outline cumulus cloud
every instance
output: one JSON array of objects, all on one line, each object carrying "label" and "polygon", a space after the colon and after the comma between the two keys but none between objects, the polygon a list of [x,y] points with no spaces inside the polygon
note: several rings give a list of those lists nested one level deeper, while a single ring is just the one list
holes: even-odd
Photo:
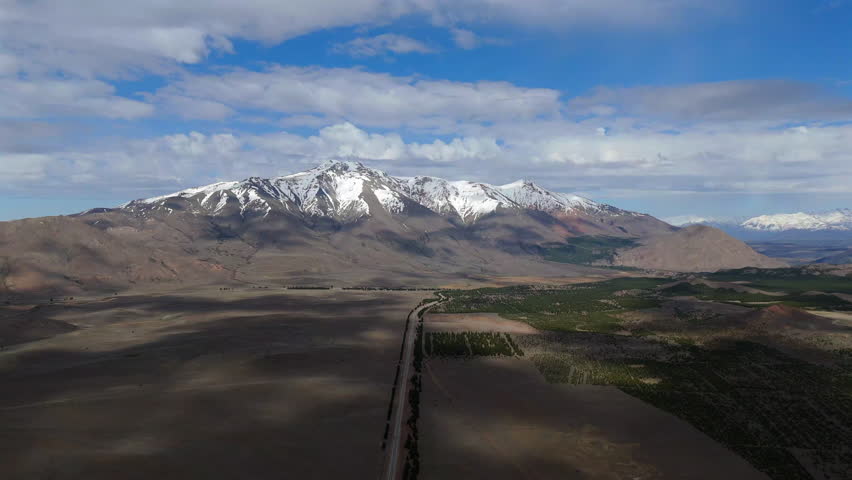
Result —
[{"label": "cumulus cloud", "polygon": [[748,80],[690,84],[677,86],[649,86],[626,88],[615,88],[601,87],[588,94],[571,100],[569,106],[575,113],[602,116],[624,115],[684,122],[707,121],[743,121],[768,120],[780,123],[791,120],[800,121],[838,119],[852,119],[852,100],[836,95],[814,84],[783,80]]},{"label": "cumulus cloud", "polygon": [[52,79],[22,80],[15,78],[0,78],[0,89],[3,93],[0,97],[0,118],[29,118],[58,115],[100,116],[119,119],[134,119],[147,116],[153,113],[153,107],[146,103],[114,95],[114,87],[106,83],[95,80],[56,80]]},{"label": "cumulus cloud", "polygon": [[[272,112],[290,115],[307,115],[334,120],[343,120],[370,126],[436,128],[448,128],[457,123],[475,123],[557,116],[561,107],[560,92],[550,89],[518,87],[507,82],[458,82],[394,76],[355,69],[311,68],[274,66],[262,71],[234,70],[216,75],[188,75],[157,92],[156,99],[166,108],[171,108],[188,117],[209,118],[210,101],[223,106],[213,109],[215,113],[244,110]],[[196,102],[203,107],[196,112],[192,107]]]},{"label": "cumulus cloud", "polygon": [[42,180],[46,175],[47,167],[53,159],[51,156],[44,154],[28,154],[24,153],[18,154],[13,153],[11,154],[0,154],[0,184],[22,182],[33,182]]},{"label": "cumulus cloud", "polygon": [[199,62],[213,51],[231,52],[233,38],[275,44],[300,35],[327,28],[385,24],[409,15],[424,17],[433,23],[451,28],[466,23],[476,24],[495,23],[537,27],[600,26],[651,28],[683,22],[699,14],[703,19],[724,14],[731,9],[732,0],[709,2],[700,0],[531,0],[520,2],[501,0],[245,0],[238,2],[227,0],[202,0],[127,2],[104,0],[87,0],[83,2],[10,0],[0,4],[0,45],[26,63],[25,69],[59,70],[82,76],[125,74],[139,70],[167,70],[175,64]]},{"label": "cumulus cloud", "polygon": [[332,47],[332,51],[336,53],[349,55],[355,57],[368,57],[382,55],[390,53],[399,54],[417,53],[424,54],[435,53],[435,49],[417,40],[407,36],[387,33],[371,37],[359,37],[344,43],[337,44]]},{"label": "cumulus cloud", "polygon": [[214,50],[226,52],[233,51],[230,39],[237,38],[274,44],[299,35],[326,28],[386,21],[412,11],[411,2],[392,0],[357,0],[335,1],[293,0],[285,2],[265,0],[248,0],[237,2],[222,0],[188,0],[177,3],[169,1],[157,0],[142,3],[95,0],[71,3],[59,0],[29,2],[12,0],[0,6],[0,42],[5,48],[28,58],[31,69],[56,69],[83,76],[100,74],[115,75],[138,69],[163,71],[176,63],[197,63]]},{"label": "cumulus cloud", "polygon": [[[508,2],[501,0],[290,0],[285,2],[269,0],[202,0],[130,2],[87,0],[82,2],[9,0],[0,3],[0,79],[4,79],[3,116],[66,115],[88,115],[127,119],[151,115],[150,105],[117,95],[103,82],[153,75],[181,75],[184,65],[201,63],[212,55],[234,53],[234,40],[248,40],[273,45],[307,33],[329,28],[389,25],[400,19],[417,17],[452,30],[462,46],[470,47],[488,41],[461,27],[466,24],[611,24],[604,12],[614,8],[615,23],[647,27],[651,16],[658,23],[669,23],[704,7],[692,0],[605,0],[591,4],[577,0],[531,0],[527,2]],[[544,91],[526,91],[515,106],[508,97],[498,98],[501,89],[513,96],[516,92],[499,84],[430,83],[412,79],[392,79],[381,86],[402,86],[404,90],[443,90],[435,96],[423,93],[415,98],[442,100],[472,91],[473,102],[496,100],[497,118],[531,114],[521,112],[525,107],[540,113],[544,108],[530,96]],[[328,117],[325,124],[347,119],[366,125],[388,125],[403,107],[384,104],[372,119],[350,99],[344,106],[302,104],[302,111],[288,112],[288,118]],[[220,120],[231,116],[243,106],[214,98],[178,92],[163,103],[166,112],[189,118]],[[339,48],[358,57],[383,53],[429,53],[434,49],[418,40],[391,33],[352,40]],[[447,116],[436,113],[437,109],[426,109],[425,126],[457,120],[459,109]],[[481,105],[471,109],[469,121],[492,118]],[[336,89],[327,79],[321,95],[348,93],[353,89]],[[363,89],[372,93],[377,86],[375,78]],[[351,74],[348,78],[359,80],[368,79]],[[636,4],[643,4],[648,8],[634,9]],[[274,105],[274,111],[284,111],[280,105]]]},{"label": "cumulus cloud", "polygon": [[[188,133],[96,146],[83,150],[25,156],[0,153],[0,167],[18,178],[14,188],[89,189],[118,192],[129,197],[152,195],[180,188],[255,175],[268,176],[300,171],[328,159],[356,159],[397,174],[434,174],[451,178],[505,183],[522,174],[556,190],[569,191],[603,192],[610,196],[644,192],[741,193],[852,193],[852,188],[846,180],[852,176],[852,155],[847,151],[852,138],[852,125],[730,131],[722,133],[698,132],[675,135],[640,130],[600,136],[592,129],[579,129],[561,121],[546,125],[516,126],[510,134],[465,136],[412,142],[395,133],[372,132],[350,123],[334,124],[307,136],[284,131],[265,135]],[[65,181],[73,174],[78,182],[75,186]]]},{"label": "cumulus cloud", "polygon": [[405,142],[399,134],[393,133],[384,134],[367,132],[350,123],[342,123],[323,128],[315,135],[303,137],[284,132],[251,138],[250,143],[262,151],[277,152],[310,162],[329,159],[350,159],[370,161],[387,161],[400,162],[424,160],[435,162],[455,162],[470,159],[478,160],[492,158],[501,153],[495,139],[486,137],[473,137],[455,138],[447,143],[438,138],[429,143]]},{"label": "cumulus cloud", "polygon": [[480,161],[487,161],[501,156],[503,151],[494,138],[486,137],[466,137],[462,138],[455,138],[446,144],[441,138],[426,144],[413,144],[408,147],[413,157],[420,158],[435,162],[456,162],[469,160]]}]

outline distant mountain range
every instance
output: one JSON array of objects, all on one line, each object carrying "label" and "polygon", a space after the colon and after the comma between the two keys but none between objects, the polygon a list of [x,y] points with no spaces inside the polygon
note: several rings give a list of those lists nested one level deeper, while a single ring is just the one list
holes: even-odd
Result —
[{"label": "distant mountain range", "polygon": [[[609,265],[684,271],[700,271],[749,266],[780,267],[783,263],[758,254],[745,244],[713,228],[699,227],[680,229],[646,214],[629,211],[571,194],[552,192],[526,180],[498,186],[473,181],[450,181],[429,176],[395,177],[356,162],[329,162],[304,172],[268,179],[256,177],[183,190],[169,195],[131,201],[117,208],[97,208],[76,215],[0,222],[0,294],[148,288],[163,283],[174,289],[182,285],[241,283],[315,285],[442,285],[497,276],[574,276],[602,272],[594,267]],[[565,260],[595,265],[557,263]],[[568,242],[582,236],[582,243]]]},{"label": "distant mountain range", "polygon": [[852,209],[838,209],[829,211],[810,213],[801,212],[793,213],[764,215],[748,218],[718,218],[689,215],[667,218],[668,223],[679,226],[703,225],[717,228],[736,238],[747,242],[760,252],[796,264],[820,263],[833,264],[845,264],[852,263]]},{"label": "distant mountain range", "polygon": [[729,218],[705,217],[689,215],[667,218],[666,221],[677,226],[704,225],[718,228],[739,239],[751,242],[781,242],[836,245],[849,243],[852,247],[852,209],[838,209],[829,211],[810,213],[801,212],[763,215],[749,218]]},{"label": "distant mountain range", "polygon": [[685,226],[698,224],[707,225],[716,225],[737,226],[747,230],[756,231],[779,232],[796,230],[805,231],[852,231],[852,209],[838,209],[830,211],[811,213],[800,212],[764,215],[747,218],[728,218],[706,217],[691,215],[672,217],[666,219],[670,224],[678,226]]},{"label": "distant mountain range", "polygon": [[748,230],[780,232],[795,230],[812,231],[838,231],[847,232],[852,231],[852,209],[838,209],[833,211],[817,213],[806,213],[802,212],[786,214],[762,215],[745,220],[741,225]]}]

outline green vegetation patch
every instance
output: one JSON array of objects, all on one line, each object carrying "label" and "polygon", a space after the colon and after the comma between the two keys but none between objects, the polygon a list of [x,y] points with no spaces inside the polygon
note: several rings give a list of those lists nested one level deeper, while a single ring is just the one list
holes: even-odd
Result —
[{"label": "green vegetation patch", "polygon": [[549,261],[574,264],[591,264],[597,262],[611,262],[617,249],[637,246],[638,244],[635,239],[606,236],[581,236],[566,239],[565,243],[557,244],[549,244],[543,247],[543,258]]},{"label": "green vegetation patch", "polygon": [[432,311],[450,313],[493,312],[514,320],[523,321],[540,330],[614,332],[621,329],[621,321],[616,315],[628,311],[656,307],[660,304],[653,288],[669,280],[649,278],[620,278],[603,282],[582,284],[559,288],[524,287],[488,288],[473,290],[457,290],[440,292],[448,300]]},{"label": "green vegetation patch", "polygon": [[791,294],[803,293],[810,291],[819,291],[833,293],[847,293],[852,294],[852,277],[823,274],[816,274],[805,268],[791,268],[769,269],[743,268],[743,269],[722,271],[705,275],[709,280],[729,282],[748,282],[748,286],[764,290],[781,291]]},{"label": "green vegetation patch", "polygon": [[704,284],[693,284],[685,282],[660,290],[660,294],[666,296],[692,296],[701,300],[730,303],[735,302],[744,306],[759,307],[764,307],[766,303],[777,303],[805,309],[838,310],[852,310],[852,303],[833,295],[815,294],[807,295],[800,293],[795,293],[781,296],[737,291],[729,288],[714,288]]},{"label": "green vegetation patch", "polygon": [[[747,282],[750,287],[786,293],[778,296],[683,282],[661,289],[673,280],[658,278],[623,278],[559,288],[527,286],[440,292],[445,301],[437,310],[450,313],[493,312],[549,332],[516,337],[520,345],[549,383],[612,385],[659,408],[679,416],[734,451],[774,479],[811,479],[803,461],[823,478],[844,478],[852,468],[852,353],[845,351],[822,352],[837,357],[832,367],[804,362],[767,346],[743,341],[700,347],[691,341],[664,341],[650,324],[645,334],[619,335],[624,328],[621,313],[657,307],[672,297],[689,296],[706,301],[736,303],[743,306],[766,307],[768,303],[780,303],[800,308],[852,310],[851,303],[833,295],[804,295],[809,291],[852,292],[852,278],[813,274],[800,269],[746,269],[706,275],[710,281]],[[472,354],[471,343],[464,334],[446,334],[431,346],[435,355]],[[482,347],[489,352],[499,348],[489,343]]]},{"label": "green vegetation patch", "polygon": [[613,385],[657,407],[677,415],[736,452],[774,479],[807,479],[811,478],[792,452],[796,452],[826,474],[826,478],[839,478],[852,469],[852,371],[846,368],[830,368],[801,361],[766,346],[748,342],[731,343],[716,349],[705,349],[689,346],[661,345],[653,341],[605,334],[576,334],[564,333],[544,341],[529,355],[548,381],[556,383]]},{"label": "green vegetation patch", "polygon": [[721,288],[714,288],[704,284],[694,284],[683,282],[660,291],[661,295],[672,296],[693,296],[699,299],[711,301],[728,302],[734,301],[739,302],[770,302],[779,301],[781,297],[757,293],[740,292],[733,289]]},{"label": "green vegetation patch", "polygon": [[[652,329],[642,336],[614,334],[623,329],[620,313],[656,307],[673,296],[693,296],[703,300],[741,304],[775,302],[803,308],[850,309],[850,303],[831,295],[803,295],[810,290],[846,292],[850,278],[803,274],[798,269],[747,270],[708,275],[709,279],[724,281],[749,281],[751,286],[788,293],[775,296],[684,282],[659,290],[672,279],[626,278],[560,288],[516,287],[440,292],[447,301],[439,307],[447,313],[494,312],[549,332],[516,337],[518,342],[549,383],[611,385],[682,418],[743,457],[773,479],[811,479],[803,461],[822,478],[844,478],[852,468],[852,353],[834,351],[838,360],[831,367],[802,361],[769,347],[743,340],[700,347],[690,341],[665,341]],[[471,349],[467,339],[446,334],[447,351]]]},{"label": "green vegetation patch", "polygon": [[445,357],[470,356],[524,356],[523,351],[509,335],[504,333],[488,332],[429,332],[427,336],[426,344],[430,356]]}]

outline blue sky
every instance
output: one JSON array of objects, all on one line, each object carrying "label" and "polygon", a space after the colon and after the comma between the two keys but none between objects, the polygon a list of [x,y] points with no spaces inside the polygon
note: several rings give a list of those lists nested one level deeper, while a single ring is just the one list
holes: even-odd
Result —
[{"label": "blue sky", "polygon": [[551,188],[658,215],[743,216],[852,206],[852,1],[685,0],[456,0],[242,0],[115,2],[100,0],[11,0],[0,4],[0,219],[71,213],[221,180],[289,173],[332,158],[355,159],[397,175],[427,174],[502,183],[525,177]]}]

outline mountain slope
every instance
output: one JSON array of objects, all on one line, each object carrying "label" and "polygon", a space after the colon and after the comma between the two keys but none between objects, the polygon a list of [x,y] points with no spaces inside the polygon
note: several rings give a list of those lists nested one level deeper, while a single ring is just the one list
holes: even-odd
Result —
[{"label": "mountain slope", "polygon": [[[207,283],[225,284],[235,282],[314,285],[437,285],[502,276],[566,276],[596,272],[593,267],[545,261],[543,253],[573,237],[588,235],[638,239],[646,248],[657,239],[676,235],[676,228],[648,215],[627,211],[574,195],[548,191],[527,180],[499,186],[467,181],[450,181],[433,177],[397,178],[355,162],[331,162],[301,173],[266,179],[256,177],[183,190],[169,195],[133,201],[117,208],[98,208],[72,216],[0,222],[0,290],[8,295],[40,292],[73,293],[85,290],[109,290],[165,284],[171,287]],[[763,266],[765,258],[743,251],[726,260],[719,255],[695,260],[703,268]],[[659,263],[635,260],[630,265],[666,268]],[[681,247],[673,240],[668,250],[675,253]],[[674,269],[680,266],[663,262]]]},{"label": "mountain slope", "polygon": [[614,263],[624,266],[651,268],[663,270],[691,272],[703,272],[739,268],[743,265],[765,268],[775,268],[787,266],[784,262],[760,255],[743,242],[728,235],[721,230],[706,226],[694,225],[682,229],[671,234],[649,238],[642,246],[619,253]]},{"label": "mountain slope", "polygon": [[47,217],[0,223],[0,292],[38,292],[73,293],[88,289],[103,290],[125,289],[129,286],[161,283],[191,283],[228,280],[228,276],[220,264],[187,254],[180,241],[173,241],[167,237],[156,240],[163,231],[159,221],[142,230],[129,226],[111,228],[104,225],[92,225],[73,217]]}]

